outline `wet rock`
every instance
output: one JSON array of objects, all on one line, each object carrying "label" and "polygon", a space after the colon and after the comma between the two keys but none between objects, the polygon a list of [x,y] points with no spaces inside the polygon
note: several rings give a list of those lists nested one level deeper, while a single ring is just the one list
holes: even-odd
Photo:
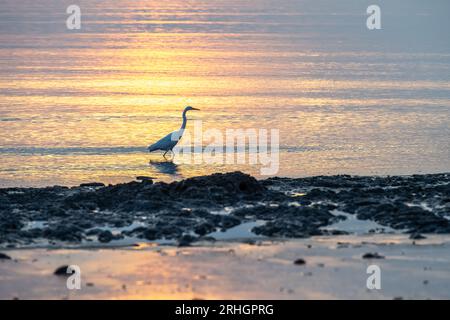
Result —
[{"label": "wet rock", "polygon": [[409,233],[450,233],[450,221],[442,217],[440,217],[427,210],[425,210],[419,207],[412,207],[398,201],[393,203],[387,203],[379,205],[371,205],[355,209],[359,219],[365,220],[369,219],[390,227],[396,229],[407,229]]},{"label": "wet rock", "polygon": [[86,235],[89,236],[97,235],[98,236],[101,232],[102,234],[103,230],[98,228],[96,228],[86,231]]},{"label": "wet rock", "polygon": [[[420,175],[400,177],[361,177],[344,175],[301,178],[272,178],[259,181],[241,171],[193,178],[171,183],[132,182],[106,186],[96,183],[70,188],[57,186],[44,188],[14,188],[0,189],[0,246],[7,247],[30,244],[41,238],[51,241],[78,243],[90,236],[99,234],[106,228],[120,228],[128,226],[137,221],[142,222],[144,226],[123,232],[119,235],[103,234],[101,238],[106,242],[125,236],[133,236],[147,239],[151,241],[162,238],[177,240],[185,234],[204,236],[218,229],[226,230],[245,222],[264,220],[266,224],[255,227],[253,231],[258,234],[271,237],[295,237],[302,238],[314,235],[335,235],[341,232],[324,228],[341,219],[332,214],[333,209],[356,215],[359,219],[375,221],[380,224],[412,234],[435,233],[450,233],[449,209],[450,205],[450,174]],[[37,221],[43,221],[45,225],[33,228],[27,227]],[[213,215],[213,211],[227,213]]]},{"label": "wet rock", "polygon": [[216,229],[216,228],[213,224],[206,222],[199,225],[194,228],[194,232],[199,235],[202,236],[206,235],[206,234],[214,232]]},{"label": "wet rock", "polygon": [[12,217],[8,219],[4,221],[0,222],[0,230],[4,230],[9,232],[13,231],[17,231],[23,228],[24,224],[20,221],[18,217],[16,218],[15,218]]},{"label": "wet rock", "polygon": [[214,202],[223,204],[227,203],[231,204],[244,199],[250,200],[261,199],[267,190],[254,178],[249,175],[238,172],[234,172],[230,173],[224,174],[219,173],[208,176],[204,176],[191,178],[177,182],[174,182],[169,185],[167,190],[170,195],[180,197],[191,199],[204,199],[213,200]]},{"label": "wet rock", "polygon": [[68,224],[69,225],[61,225],[59,224],[55,226],[43,229],[42,234],[43,237],[50,239],[71,242],[80,242],[83,238],[82,229],[76,226]]},{"label": "wet rock", "polygon": [[321,235],[333,236],[336,235],[348,235],[349,233],[349,232],[341,230],[329,229],[325,229],[321,230]]},{"label": "wet rock", "polygon": [[223,217],[222,215],[220,222],[220,226],[225,230],[231,228],[240,224],[241,222],[241,220],[237,218],[232,216],[228,216],[224,215]]},{"label": "wet rock", "polygon": [[202,236],[198,238],[198,241],[202,241],[215,242],[217,241],[214,237],[210,236]]},{"label": "wet rock", "polygon": [[253,227],[252,231],[257,234],[273,237],[303,238],[314,235],[321,235],[327,233],[327,231],[320,228],[323,227],[339,219],[326,210],[312,208],[281,205],[277,207],[264,207],[260,206],[249,209],[245,209],[235,214],[243,214],[242,211],[245,212],[244,216],[249,216],[249,212],[252,212],[256,219],[271,220],[262,226]]},{"label": "wet rock", "polygon": [[334,191],[325,189],[312,189],[305,195],[303,199],[312,200],[324,199],[328,199],[331,200],[335,198],[336,194]]},{"label": "wet rock", "polygon": [[190,246],[192,242],[196,241],[197,239],[197,238],[191,235],[183,235],[178,241],[178,246],[181,247]]},{"label": "wet rock", "polygon": [[103,243],[107,243],[111,241],[114,237],[112,233],[108,230],[104,231],[103,231],[98,234],[98,240]]},{"label": "wet rock", "polygon": [[160,221],[160,222],[157,223],[157,227],[160,239],[162,237],[167,239],[171,239],[180,237],[183,233],[183,228],[180,227],[174,224],[167,224]]},{"label": "wet rock", "polygon": [[153,228],[148,228],[143,231],[143,235],[145,239],[150,240],[155,240],[159,238],[159,231],[157,229]]}]

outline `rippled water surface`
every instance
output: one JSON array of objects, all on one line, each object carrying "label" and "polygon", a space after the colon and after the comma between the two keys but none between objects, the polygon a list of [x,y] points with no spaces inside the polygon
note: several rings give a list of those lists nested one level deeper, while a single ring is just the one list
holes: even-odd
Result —
[{"label": "rippled water surface", "polygon": [[[370,31],[365,26],[367,1],[258,0],[252,1],[102,1],[0,0],[0,186],[71,185],[94,180],[110,183],[130,180],[139,175],[149,175],[168,180],[215,172],[239,169],[257,175],[260,167],[251,165],[218,165],[165,163],[159,154],[148,155],[144,147],[179,127],[184,106],[193,105],[202,111],[189,113],[190,119],[203,120],[203,129],[260,128],[280,130],[280,163],[278,175],[289,176],[348,173],[355,174],[406,174],[450,171],[450,46],[448,14],[450,7],[449,1],[378,1],[382,11],[382,30]],[[66,30],[66,7],[75,2],[82,10],[82,30]]]}]

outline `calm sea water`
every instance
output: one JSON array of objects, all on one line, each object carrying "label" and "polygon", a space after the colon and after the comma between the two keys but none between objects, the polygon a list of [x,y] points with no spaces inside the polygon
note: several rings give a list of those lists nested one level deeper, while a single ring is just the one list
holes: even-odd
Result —
[{"label": "calm sea water", "polygon": [[[150,175],[169,180],[220,171],[241,170],[258,175],[259,166],[241,165],[196,165],[163,163],[160,155],[148,155],[144,147],[180,126],[183,107],[191,104],[202,111],[190,114],[191,119],[203,120],[203,129],[262,128],[280,130],[280,168],[278,176],[305,176],[323,174],[406,174],[450,171],[450,42],[449,1],[378,1],[382,14],[382,30],[370,31],[366,28],[366,9],[373,1],[276,0],[226,1],[191,0],[161,1],[0,0],[0,186],[72,185],[88,181],[117,182],[130,180],[139,175]],[[71,31],[66,28],[66,8],[71,4],[80,5],[82,13],[82,29]]]}]

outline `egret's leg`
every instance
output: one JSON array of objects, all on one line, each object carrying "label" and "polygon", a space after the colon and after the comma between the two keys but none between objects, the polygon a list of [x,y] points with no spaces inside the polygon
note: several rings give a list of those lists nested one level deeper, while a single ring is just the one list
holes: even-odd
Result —
[{"label": "egret's leg", "polygon": [[167,150],[163,155],[163,156],[167,161],[166,155],[169,150]]}]

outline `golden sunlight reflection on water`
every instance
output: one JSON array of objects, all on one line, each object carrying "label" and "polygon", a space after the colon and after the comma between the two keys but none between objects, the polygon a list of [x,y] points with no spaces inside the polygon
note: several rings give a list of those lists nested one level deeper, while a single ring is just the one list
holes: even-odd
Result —
[{"label": "golden sunlight reflection on water", "polygon": [[[341,29],[338,21],[334,21],[331,29],[322,30],[326,24],[314,14],[315,7],[307,2],[289,3],[274,10],[269,2],[259,1],[253,6],[236,1],[214,5],[204,1],[196,1],[188,8],[182,0],[169,3],[123,2],[80,2],[87,18],[80,33],[70,33],[60,26],[62,4],[46,0],[39,0],[21,11],[15,11],[16,2],[7,0],[2,15],[12,21],[1,34],[0,61],[1,65],[0,92],[0,186],[24,185],[75,184],[92,180],[107,182],[129,181],[138,175],[156,175],[165,181],[219,171],[241,170],[258,175],[259,168],[249,165],[179,165],[173,175],[148,162],[162,159],[160,155],[146,155],[144,147],[180,126],[181,112],[186,104],[198,107],[202,111],[189,114],[189,118],[202,120],[204,129],[261,128],[280,130],[280,175],[293,176],[346,173],[365,174],[400,174],[449,171],[449,55],[427,50],[410,52],[406,49],[381,53],[365,49],[366,35]],[[352,7],[344,7],[351,23],[356,23]],[[419,75],[409,72],[419,62],[423,71]],[[18,22],[22,14],[30,20],[29,25]],[[326,36],[332,29],[337,35],[334,42]],[[309,17],[313,17],[318,29],[311,29]],[[317,3],[326,18],[327,8]]]}]

